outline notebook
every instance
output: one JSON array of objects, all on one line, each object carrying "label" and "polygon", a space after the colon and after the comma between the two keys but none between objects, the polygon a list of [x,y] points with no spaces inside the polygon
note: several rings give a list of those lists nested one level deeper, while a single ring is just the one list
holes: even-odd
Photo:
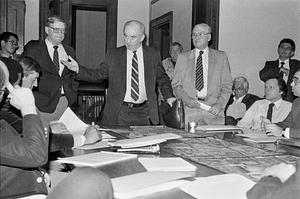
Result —
[{"label": "notebook", "polygon": [[138,160],[144,167],[147,171],[188,171],[195,172],[197,169],[198,168],[185,160],[179,157],[174,157],[166,158],[168,157],[164,158],[138,158]]},{"label": "notebook", "polygon": [[76,166],[80,167],[81,166],[98,167],[114,163],[137,158],[137,154],[130,154],[111,152],[102,151],[100,152],[87,154],[64,158],[61,158],[57,160],[56,161],[60,163],[73,164]]}]

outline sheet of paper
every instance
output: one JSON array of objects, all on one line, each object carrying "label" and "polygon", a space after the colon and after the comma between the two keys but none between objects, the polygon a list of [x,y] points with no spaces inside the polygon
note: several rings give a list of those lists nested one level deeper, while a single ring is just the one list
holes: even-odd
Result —
[{"label": "sheet of paper", "polygon": [[107,142],[105,141],[102,141],[92,144],[85,145],[76,147],[74,148],[79,149],[88,150],[95,149],[108,148],[112,146]]},{"label": "sheet of paper", "polygon": [[211,106],[204,104],[203,102],[197,101],[199,104],[201,109],[203,109],[207,111],[209,111],[211,107]]},{"label": "sheet of paper", "polygon": [[237,126],[229,125],[198,125],[196,128],[196,130],[205,131],[221,131],[228,130],[226,131],[231,130],[241,130],[242,128]]},{"label": "sheet of paper", "polygon": [[62,163],[73,164],[77,166],[84,166],[97,167],[122,161],[138,158],[136,154],[130,154],[111,152],[102,151],[100,152],[94,153],[64,158],[61,158],[55,161]]},{"label": "sheet of paper", "polygon": [[227,199],[247,199],[246,193],[255,183],[249,179],[241,175],[237,174],[225,174],[223,175],[218,175],[207,177],[199,177],[194,181],[187,184],[181,187],[180,189],[185,192],[196,198],[214,199],[218,198]]},{"label": "sheet of paper", "polygon": [[114,192],[114,198],[122,199],[129,198],[134,198],[140,196],[146,195],[160,191],[166,190],[177,187],[181,186],[189,181],[179,179],[187,178],[192,176],[186,173],[176,172],[153,171],[149,172],[144,172],[125,176],[112,179],[112,183]]},{"label": "sheet of paper", "polygon": [[282,138],[283,137],[268,136],[270,137],[265,137],[249,138],[244,138],[243,140],[245,141],[259,143],[274,143],[278,140]]},{"label": "sheet of paper", "polygon": [[68,107],[63,114],[59,120],[59,122],[60,122],[64,123],[67,129],[72,133],[78,133],[83,134],[88,126],[88,125],[78,118],[76,114]]},{"label": "sheet of paper", "polygon": [[154,145],[164,142],[168,140],[182,138],[179,135],[171,133],[163,133],[165,134],[160,134],[156,135],[141,137],[142,138],[126,139],[120,140],[114,143],[112,143],[112,146],[118,146],[122,148],[132,148],[139,147],[143,146]]},{"label": "sheet of paper", "polygon": [[185,160],[179,157],[172,157],[170,158],[138,158],[139,162],[145,167],[147,171],[190,171],[195,172],[197,169],[198,168]]}]

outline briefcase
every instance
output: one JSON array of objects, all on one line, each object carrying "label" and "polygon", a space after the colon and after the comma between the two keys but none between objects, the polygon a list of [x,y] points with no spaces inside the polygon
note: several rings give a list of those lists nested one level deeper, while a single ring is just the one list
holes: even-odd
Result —
[{"label": "briefcase", "polygon": [[184,129],[185,125],[185,118],[184,105],[182,100],[180,99],[176,99],[173,103],[172,107],[170,107],[168,103],[165,102],[161,105],[165,107],[161,109],[163,109],[164,110],[162,114],[163,120],[165,125],[168,127],[179,129]]}]

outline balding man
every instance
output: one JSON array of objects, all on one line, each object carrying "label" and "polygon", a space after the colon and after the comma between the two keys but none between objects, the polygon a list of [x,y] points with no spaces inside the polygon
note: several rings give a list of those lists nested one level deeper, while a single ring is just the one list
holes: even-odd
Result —
[{"label": "balding man", "polygon": [[[232,84],[231,72],[227,56],[226,56],[225,52],[215,50],[208,47],[208,44],[211,39],[211,29],[209,25],[203,23],[195,25],[192,31],[192,40],[195,47],[193,50],[185,53],[179,54],[175,67],[174,78],[172,81],[172,85],[175,96],[182,99],[185,105],[185,123],[192,121],[202,124],[224,124],[224,109],[231,94]],[[205,110],[199,106],[199,101],[207,105],[211,106],[211,108]]]},{"label": "balding man", "polygon": [[77,66],[71,62],[65,64],[69,69],[77,72],[80,79],[91,81],[99,81],[108,78],[109,85],[102,123],[108,125],[143,125],[158,124],[159,120],[158,111],[156,89],[156,84],[158,84],[164,98],[171,105],[175,98],[174,98],[170,81],[162,65],[159,53],[151,48],[141,44],[145,38],[145,28],[143,24],[136,20],[132,20],[125,23],[123,31],[125,45],[116,49],[109,50],[107,54],[104,62],[100,64],[100,68],[97,71]]}]

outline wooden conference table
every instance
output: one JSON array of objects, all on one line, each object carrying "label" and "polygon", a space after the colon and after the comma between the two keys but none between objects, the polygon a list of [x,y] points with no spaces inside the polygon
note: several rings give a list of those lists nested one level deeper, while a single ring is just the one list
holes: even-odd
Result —
[{"label": "wooden conference table", "polygon": [[[278,164],[282,162],[295,164],[298,157],[294,155],[300,154],[300,148],[294,147],[289,147],[276,143],[261,144],[245,142],[242,138],[236,136],[232,133],[217,132],[213,133],[198,132],[194,133],[187,133],[182,130],[173,129],[163,126],[142,126],[138,127],[132,127],[130,131],[125,129],[116,131],[119,133],[108,132],[118,138],[134,138],[165,133],[174,133],[182,136],[181,139],[169,141],[160,145],[161,149],[160,154],[154,155],[145,155],[149,156],[172,157],[176,156],[184,159],[197,166],[196,177],[203,177],[227,173],[238,173],[257,182],[261,176],[261,171],[268,167]],[[137,161],[122,162],[122,164],[118,164],[101,167],[100,170],[113,178],[145,171],[145,168]],[[142,198],[194,198],[179,189],[173,189],[171,190],[148,195]],[[73,149],[69,150],[61,151],[60,155],[66,157],[100,151],[98,150],[83,150]],[[72,169],[71,165],[68,169]]]}]

